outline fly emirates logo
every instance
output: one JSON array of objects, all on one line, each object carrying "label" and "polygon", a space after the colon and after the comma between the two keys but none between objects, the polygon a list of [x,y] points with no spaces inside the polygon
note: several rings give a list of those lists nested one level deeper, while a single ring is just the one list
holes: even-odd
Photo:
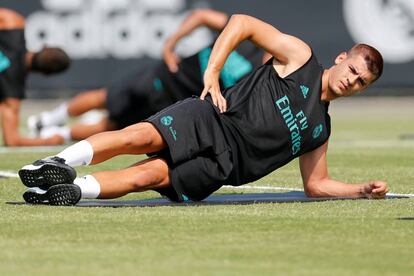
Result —
[{"label": "fly emirates logo", "polygon": [[[143,57],[160,58],[164,41],[167,37],[174,33],[191,8],[199,6],[206,6],[205,0],[194,1],[194,7],[188,7],[185,0],[72,0],[68,1],[54,0],[41,0],[44,10],[35,11],[27,17],[26,26],[26,33],[27,45],[30,50],[39,50],[43,45],[58,46],[66,50],[72,58],[79,59],[86,58],[99,59],[112,57],[119,59],[138,58]],[[178,44],[177,49],[178,54],[191,55],[212,41],[212,35],[205,27],[197,30]]]},{"label": "fly emirates logo", "polygon": [[292,154],[293,155],[297,154],[301,148],[301,139],[302,141],[301,132],[302,131],[308,128],[308,124],[307,119],[303,111],[298,112],[296,115],[293,114],[289,99],[286,95],[276,101],[275,103],[277,107],[281,113],[286,124],[291,134]]}]

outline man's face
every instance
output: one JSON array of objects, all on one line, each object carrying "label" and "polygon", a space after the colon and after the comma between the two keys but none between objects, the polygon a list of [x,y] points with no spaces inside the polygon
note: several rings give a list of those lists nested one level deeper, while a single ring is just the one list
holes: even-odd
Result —
[{"label": "man's face", "polygon": [[350,96],[355,94],[365,89],[371,84],[375,77],[368,69],[367,65],[362,55],[358,54],[349,55],[346,53],[342,53],[335,59],[335,66],[331,67],[331,72],[328,83],[331,93],[337,97]]}]

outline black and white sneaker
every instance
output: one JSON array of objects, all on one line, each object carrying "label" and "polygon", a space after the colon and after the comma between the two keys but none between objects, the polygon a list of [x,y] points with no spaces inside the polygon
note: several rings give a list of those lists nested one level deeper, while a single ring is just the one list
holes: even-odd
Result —
[{"label": "black and white sneaker", "polygon": [[24,185],[30,188],[33,187],[39,187],[40,189],[47,190],[52,186],[57,184],[72,183],[76,177],[76,172],[73,168],[66,164],[64,159],[55,156],[35,161],[33,164],[24,166],[18,173],[21,180]]},{"label": "black and white sneaker", "polygon": [[25,193],[24,192],[23,197],[26,203],[35,204],[48,204],[48,199],[46,195],[47,191],[45,190],[43,190],[37,187],[34,187],[27,189]]},{"label": "black and white sneaker", "polygon": [[74,184],[58,184],[51,187],[46,191],[36,187],[30,188],[22,195],[26,203],[33,204],[42,204],[58,206],[71,206],[76,204],[81,198],[81,191],[80,187]]}]

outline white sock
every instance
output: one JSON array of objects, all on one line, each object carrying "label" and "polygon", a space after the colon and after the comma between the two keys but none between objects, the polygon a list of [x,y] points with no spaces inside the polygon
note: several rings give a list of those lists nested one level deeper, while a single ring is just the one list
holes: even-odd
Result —
[{"label": "white sock", "polygon": [[63,103],[54,109],[50,111],[46,111],[41,113],[40,115],[40,119],[43,126],[55,126],[64,124],[67,120],[69,116],[68,113],[68,105],[67,103]]},{"label": "white sock", "polygon": [[71,131],[69,127],[64,127],[52,126],[51,126],[43,128],[40,132],[40,137],[43,138],[47,138],[51,137],[55,135],[59,135],[67,142],[71,140]]},{"label": "white sock", "polygon": [[93,149],[91,144],[85,140],[76,143],[70,146],[55,156],[65,159],[65,163],[70,166],[74,167],[79,166],[85,166],[90,164],[92,160],[93,156]]},{"label": "white sock", "polygon": [[99,196],[100,192],[100,185],[96,178],[91,175],[87,175],[83,177],[79,177],[74,180],[74,184],[79,186],[81,190],[81,196],[82,198],[91,199],[95,199]]}]

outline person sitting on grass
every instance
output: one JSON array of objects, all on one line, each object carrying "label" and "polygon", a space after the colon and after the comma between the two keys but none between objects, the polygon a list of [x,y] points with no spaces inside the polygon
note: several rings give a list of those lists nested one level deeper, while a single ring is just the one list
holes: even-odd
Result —
[{"label": "person sitting on grass", "polygon": [[61,72],[67,69],[70,64],[70,59],[62,49],[58,48],[45,47],[41,50],[37,52],[27,51],[24,36],[25,20],[20,14],[8,9],[0,8],[0,114],[4,146],[32,146],[61,144],[63,140],[59,135],[53,135],[45,139],[39,138],[32,138],[24,137],[19,134],[19,114],[21,102],[25,96],[25,83],[28,72],[34,72],[49,75]]},{"label": "person sitting on grass", "polygon": [[[189,98],[166,108],[142,122],[117,131],[96,134],[67,148],[53,157],[46,158],[25,166],[18,172],[22,183],[29,188],[23,195],[26,202],[35,204],[68,205],[76,204],[81,198],[117,198],[132,192],[154,190],[174,201],[202,200],[224,185],[241,185],[257,180],[298,157],[305,192],[308,197],[353,197],[383,198],[388,190],[386,182],[375,180],[357,184],[350,184],[331,179],[328,174],[327,161],[328,142],[331,130],[331,123],[328,111],[329,102],[337,98],[353,95],[365,89],[382,75],[383,61],[381,54],[373,47],[363,44],[357,44],[348,51],[340,53],[335,59],[335,64],[327,69],[322,68],[310,47],[300,39],[283,33],[269,24],[248,15],[233,15],[214,45],[204,76],[204,89],[199,98]],[[220,92],[219,75],[228,56],[239,43],[247,38],[271,54],[273,58],[232,87]],[[121,154],[148,154],[149,158],[122,170],[103,171],[76,178],[75,166],[97,164]]]}]

